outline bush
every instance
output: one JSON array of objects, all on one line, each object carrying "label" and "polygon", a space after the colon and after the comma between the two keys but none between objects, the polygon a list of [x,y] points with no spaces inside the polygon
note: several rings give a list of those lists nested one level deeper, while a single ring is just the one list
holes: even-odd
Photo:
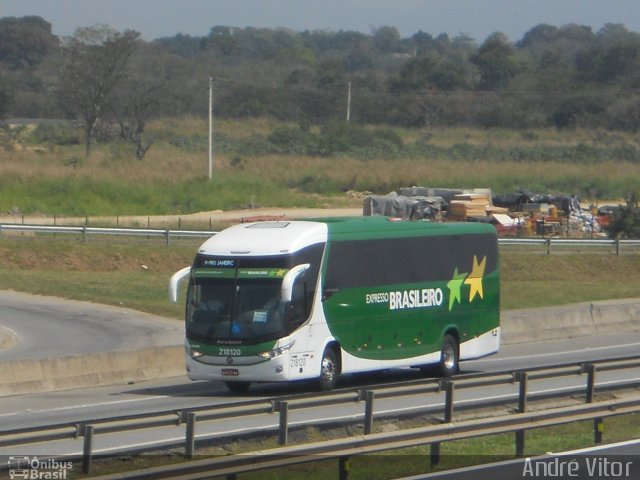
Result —
[{"label": "bush", "polygon": [[282,153],[308,155],[314,155],[318,150],[318,138],[306,128],[302,127],[281,127],[274,130],[268,137],[268,141],[277,147]]},{"label": "bush", "polygon": [[610,223],[605,229],[610,238],[633,239],[640,239],[640,210],[636,195],[632,195],[627,201],[627,204],[612,214],[612,218]]},{"label": "bush", "polygon": [[31,138],[34,143],[49,143],[62,146],[67,145],[76,145],[81,143],[81,133],[75,128],[68,124],[58,123],[39,123],[31,134]]}]

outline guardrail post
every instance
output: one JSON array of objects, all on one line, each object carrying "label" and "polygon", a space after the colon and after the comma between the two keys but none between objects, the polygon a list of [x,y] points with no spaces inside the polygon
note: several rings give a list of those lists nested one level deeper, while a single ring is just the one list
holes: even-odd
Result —
[{"label": "guardrail post", "polygon": [[165,234],[166,238],[166,245],[168,246],[170,243],[170,230],[166,230]]},{"label": "guardrail post", "polygon": [[604,422],[602,417],[599,417],[594,419],[594,443],[599,444],[601,444],[603,439],[604,426]]},{"label": "guardrail post", "polygon": [[452,423],[453,419],[454,399],[454,383],[450,381],[444,381],[445,395],[445,402],[444,423]]},{"label": "guardrail post", "polygon": [[525,430],[519,430],[515,432],[516,451],[515,455],[518,457],[522,457],[524,455],[525,443]]},{"label": "guardrail post", "polygon": [[188,459],[192,459],[194,455],[195,451],[195,436],[196,412],[188,412],[186,422],[185,445],[185,457]]},{"label": "guardrail post", "polygon": [[617,238],[615,240],[616,251],[616,255],[619,256],[620,254],[620,240],[621,239]]},{"label": "guardrail post", "polygon": [[440,463],[440,443],[432,443],[430,446],[430,458],[431,468],[433,468],[437,467]]},{"label": "guardrail post", "polygon": [[583,366],[583,368],[587,373],[587,379],[586,392],[585,397],[586,403],[592,403],[594,399],[595,391],[595,376],[596,366],[590,363]]},{"label": "guardrail post", "polygon": [[518,380],[519,382],[519,394],[518,413],[525,413],[527,410],[527,403],[528,381],[528,372],[520,372]]},{"label": "guardrail post", "polygon": [[89,425],[86,425],[83,430],[84,441],[83,442],[82,472],[85,474],[91,474],[92,458],[92,445],[93,441],[94,427]]},{"label": "guardrail post", "polygon": [[288,401],[282,401],[278,403],[279,407],[279,445],[286,445],[288,442]]},{"label": "guardrail post", "polygon": [[[453,382],[444,379],[441,383],[440,388],[445,390],[445,398],[444,423],[453,423],[454,399],[454,395],[455,387]],[[432,443],[430,446],[430,459],[431,467],[434,468],[440,464],[440,443]]]},{"label": "guardrail post", "polygon": [[348,456],[343,456],[339,458],[339,480],[348,480],[349,476],[350,465],[349,458]]},{"label": "guardrail post", "polygon": [[[593,403],[595,395],[595,381],[596,365],[590,363],[583,366],[583,370],[586,370],[587,374],[587,381],[585,399],[586,403]],[[604,429],[603,418],[599,417],[593,419],[594,443],[598,444],[602,443],[603,431]]]},{"label": "guardrail post", "polygon": [[82,229],[82,241],[85,242],[86,242],[87,231],[87,227],[85,226],[83,226]]},{"label": "guardrail post", "polygon": [[373,407],[375,395],[375,392],[370,390],[366,390],[365,407],[365,417],[364,434],[367,435],[371,433],[373,428]]},{"label": "guardrail post", "polygon": [[550,255],[551,251],[551,237],[547,237],[546,240],[547,251],[547,255]]},{"label": "guardrail post", "polygon": [[[527,401],[528,379],[528,372],[519,372],[518,378],[519,384],[519,390],[518,413],[525,413],[527,410]],[[516,454],[519,457],[524,455],[525,443],[525,430],[519,430],[515,432]]]}]

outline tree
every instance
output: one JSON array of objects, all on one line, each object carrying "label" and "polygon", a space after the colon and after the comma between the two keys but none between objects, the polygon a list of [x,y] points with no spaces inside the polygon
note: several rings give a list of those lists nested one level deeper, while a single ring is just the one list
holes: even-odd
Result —
[{"label": "tree", "polygon": [[374,30],[373,35],[373,42],[376,49],[383,53],[393,53],[399,51],[400,41],[400,34],[396,27],[384,26]]},{"label": "tree", "polygon": [[607,107],[606,112],[609,126],[614,129],[618,129],[632,132],[635,134],[640,131],[640,97],[636,95],[626,95],[612,103]]},{"label": "tree", "polygon": [[139,33],[130,30],[120,33],[106,26],[94,26],[80,29],[63,44],[58,89],[59,99],[68,108],[80,117],[85,137],[85,152],[88,157],[90,153],[92,135],[97,122],[108,108],[113,90],[126,75],[128,61],[137,47]]},{"label": "tree", "polygon": [[601,115],[605,108],[604,99],[592,95],[586,94],[573,96],[568,98],[560,104],[551,116],[551,120],[554,126],[559,129],[566,128],[575,128],[580,126],[584,126],[584,120],[590,117]]},{"label": "tree", "polygon": [[151,141],[145,141],[144,133],[147,120],[164,105],[168,105],[173,96],[170,86],[175,79],[181,75],[182,65],[178,58],[157,51],[158,49],[148,45],[142,45],[132,56],[130,62],[130,73],[124,77],[115,87],[112,96],[112,100],[109,104],[109,111],[115,119],[120,127],[120,135],[122,139],[132,142],[136,145],[136,155],[141,161],[151,145]]},{"label": "tree", "polygon": [[497,32],[488,37],[475,55],[471,56],[470,61],[478,66],[481,78],[480,79],[479,88],[485,90],[497,90],[506,88],[510,80],[517,72],[517,66],[514,59],[514,51],[507,38],[503,33]]},{"label": "tree", "polygon": [[558,33],[558,28],[547,24],[539,24],[526,32],[521,40],[515,44],[517,48],[542,48],[543,50],[548,48],[549,44],[553,43],[557,37]]},{"label": "tree", "polygon": [[614,44],[608,47],[599,46],[583,51],[578,55],[576,60],[578,73],[582,79],[596,81],[602,83],[610,83],[620,79],[635,67],[640,59],[640,39]]},{"label": "tree", "polygon": [[0,18],[0,61],[10,68],[14,69],[37,66],[58,45],[58,41],[51,31],[51,24],[38,16],[28,16],[20,18],[10,17]]},{"label": "tree", "polygon": [[6,114],[10,107],[13,100],[13,92],[9,84],[0,75],[0,120],[2,120]]},{"label": "tree", "polygon": [[399,78],[395,79],[390,82],[390,88],[395,92],[420,92],[425,90],[428,85],[429,80],[429,76],[436,68],[437,62],[436,58],[430,56],[413,59],[404,64],[400,72]]}]

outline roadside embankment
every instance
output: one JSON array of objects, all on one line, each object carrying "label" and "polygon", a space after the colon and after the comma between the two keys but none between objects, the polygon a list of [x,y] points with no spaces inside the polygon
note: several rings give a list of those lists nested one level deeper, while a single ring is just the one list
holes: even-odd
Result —
[{"label": "roadside embankment", "polygon": [[[0,363],[0,396],[68,389],[132,383],[153,379],[185,376],[184,351],[182,344],[138,349],[134,351],[103,353],[33,360],[7,361]],[[531,342],[539,342],[584,336],[640,331],[640,299],[602,301],[564,306],[559,306],[502,312],[502,341],[504,345]],[[0,344],[9,347],[12,341],[10,332],[0,329]]]}]

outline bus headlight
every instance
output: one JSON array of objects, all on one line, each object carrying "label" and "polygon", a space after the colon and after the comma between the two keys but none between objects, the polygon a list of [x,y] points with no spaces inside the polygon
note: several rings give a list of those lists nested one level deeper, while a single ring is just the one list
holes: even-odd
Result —
[{"label": "bus headlight", "polygon": [[187,345],[186,346],[187,355],[194,359],[201,357],[205,354],[199,350],[193,349],[191,346]]},{"label": "bus headlight", "polygon": [[271,359],[280,355],[281,355],[287,351],[292,347],[295,342],[292,342],[288,344],[265,352],[259,353],[258,356],[265,359]]}]

